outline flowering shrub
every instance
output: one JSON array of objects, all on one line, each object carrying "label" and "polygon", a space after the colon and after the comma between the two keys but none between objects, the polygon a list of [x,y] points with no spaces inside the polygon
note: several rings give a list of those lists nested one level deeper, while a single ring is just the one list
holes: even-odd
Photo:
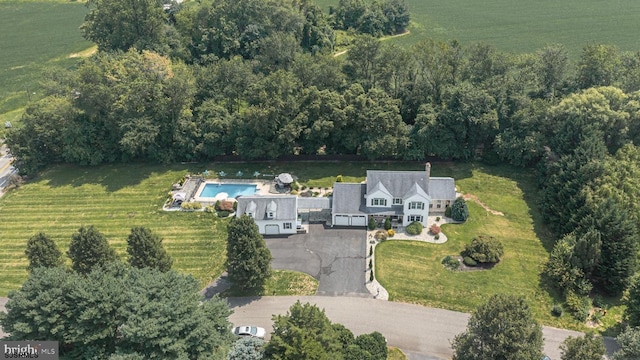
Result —
[{"label": "flowering shrub", "polygon": [[393,229],[389,229],[388,232],[388,237],[393,237],[395,235],[395,231]]},{"label": "flowering shrub", "polygon": [[429,229],[432,234],[435,235],[439,234],[441,231],[441,227],[436,224],[432,224],[434,225],[431,225],[430,229]]}]

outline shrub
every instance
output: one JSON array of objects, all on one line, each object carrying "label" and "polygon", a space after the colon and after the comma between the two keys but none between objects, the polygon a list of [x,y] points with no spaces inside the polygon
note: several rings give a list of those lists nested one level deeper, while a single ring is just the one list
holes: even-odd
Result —
[{"label": "shrub", "polygon": [[372,259],[370,259],[369,264],[369,269],[372,269],[373,264],[372,263]]},{"label": "shrub", "polygon": [[236,212],[237,210],[238,202],[236,201],[234,202],[233,203],[233,211]]},{"label": "shrub", "polygon": [[377,231],[374,237],[378,240],[380,241],[384,241],[387,239],[388,235],[387,231],[382,230],[378,230],[380,231]]},{"label": "shrub", "polygon": [[466,257],[463,257],[463,263],[468,266],[473,267],[477,266],[477,262],[472,258],[468,256],[464,256]]},{"label": "shrub", "polygon": [[303,185],[301,188],[301,190],[306,190],[307,188],[307,186]]},{"label": "shrub", "polygon": [[291,183],[291,189],[296,191],[299,190],[300,187],[298,183],[296,182]]},{"label": "shrub", "polygon": [[448,205],[445,209],[445,216],[451,218],[451,207],[449,206]]},{"label": "shrub", "polygon": [[392,224],[390,218],[386,218],[384,224],[384,229],[387,230],[391,229],[392,228]]},{"label": "shrub", "polygon": [[436,234],[434,237],[435,240],[439,240],[440,236],[439,234]]},{"label": "shrub", "polygon": [[217,212],[218,217],[223,218],[224,218],[228,217],[230,213],[229,211],[221,210]]},{"label": "shrub", "polygon": [[561,305],[560,304],[556,304],[552,307],[551,312],[551,314],[556,317],[560,317],[563,313],[563,309]]},{"label": "shrub", "polygon": [[198,202],[184,202],[181,204],[181,208],[184,210],[198,210],[202,208],[202,204]]},{"label": "shrub", "polygon": [[313,193],[313,197],[317,197],[320,193],[318,191],[314,191]]},{"label": "shrub", "polygon": [[418,235],[422,233],[423,227],[421,223],[419,222],[413,222],[406,227],[406,232],[410,235]]},{"label": "shrub", "polygon": [[496,263],[500,261],[500,257],[505,253],[502,244],[498,240],[491,236],[486,236],[482,235],[472,240],[471,244],[467,244],[463,252],[463,256],[467,256],[472,258],[479,263]]},{"label": "shrub", "polygon": [[393,237],[395,235],[395,231],[392,229],[390,229],[386,232],[388,233],[388,237]]},{"label": "shrub", "polygon": [[598,294],[594,295],[592,300],[593,304],[594,307],[603,308],[604,308],[607,306],[602,296]]},{"label": "shrub", "polygon": [[468,208],[466,202],[462,197],[458,197],[454,202],[451,208],[451,216],[453,220],[458,221],[464,222],[468,219],[469,213]]},{"label": "shrub", "polygon": [[438,216],[437,216],[435,220],[437,221],[435,222],[439,222],[441,218]]},{"label": "shrub", "polygon": [[566,298],[566,304],[568,310],[576,320],[584,322],[588,318],[591,307],[591,303],[589,298],[585,296],[581,296],[572,291],[568,291]]},{"label": "shrub", "polygon": [[212,213],[216,212],[215,207],[213,206],[206,206],[204,209],[204,211],[208,213]]},{"label": "shrub", "polygon": [[441,231],[441,227],[436,224],[432,224],[430,228],[430,232],[434,235],[436,235],[440,233]]},{"label": "shrub", "polygon": [[450,256],[445,256],[447,257],[444,257],[441,263],[447,268],[451,270],[456,270],[458,269],[460,265],[458,260]]},{"label": "shrub", "polygon": [[340,183],[343,182],[343,176],[341,175],[337,175],[336,180],[336,182]]},{"label": "shrub", "polygon": [[368,221],[368,229],[370,230],[374,230],[376,227],[376,220],[375,222],[374,218],[370,217]]},{"label": "shrub", "polygon": [[374,279],[374,273],[373,269],[371,269],[370,274],[369,280],[372,282]]},{"label": "shrub", "polygon": [[369,257],[373,256],[373,246],[370,246],[369,256],[371,256]]}]

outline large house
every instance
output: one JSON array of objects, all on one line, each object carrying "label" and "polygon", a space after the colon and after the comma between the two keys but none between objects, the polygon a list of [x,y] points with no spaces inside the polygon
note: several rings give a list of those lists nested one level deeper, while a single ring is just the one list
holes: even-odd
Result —
[{"label": "large house", "polygon": [[388,217],[394,226],[406,226],[415,221],[419,222],[426,226],[429,213],[444,213],[446,207],[452,204],[456,197],[455,184],[453,177],[430,177],[431,164],[427,163],[424,171],[388,171],[368,170],[365,183],[335,183],[331,200],[316,201],[313,205],[304,205],[295,195],[239,196],[236,216],[249,215],[255,219],[261,234],[293,234],[297,232],[298,211],[307,207],[331,209],[332,226],[367,226],[370,218],[382,223]]},{"label": "large house", "polygon": [[454,178],[430,177],[431,164],[427,163],[424,171],[367,171],[366,183],[362,184],[354,183],[335,183],[333,193],[332,216],[332,224],[338,226],[366,226],[369,218],[373,218],[380,223],[388,217],[394,225],[406,226],[415,221],[419,222],[426,226],[429,213],[441,213],[454,201],[456,196]]}]

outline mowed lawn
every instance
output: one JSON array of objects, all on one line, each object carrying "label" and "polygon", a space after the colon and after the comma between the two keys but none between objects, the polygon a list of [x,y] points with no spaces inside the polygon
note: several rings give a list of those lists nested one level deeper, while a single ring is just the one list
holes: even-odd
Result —
[{"label": "mowed lawn", "polygon": [[[487,0],[483,1],[465,0],[405,0],[411,12],[411,34],[390,40],[401,45],[411,45],[427,37],[443,40],[456,39],[465,45],[477,42],[489,43],[503,50],[515,53],[532,53],[548,44],[559,43],[565,45],[573,59],[577,59],[583,46],[589,43],[603,43],[615,45],[624,50],[640,51],[640,39],[637,35],[640,30],[640,24],[637,15],[640,11],[640,2],[633,0],[615,0],[611,1],[589,0],[542,0],[538,1],[516,0]],[[337,6],[339,0],[315,0],[319,5],[326,9],[330,6]]]},{"label": "mowed lawn", "polygon": [[[0,121],[14,121],[20,118],[23,108],[27,103],[43,96],[40,86],[43,71],[51,66],[70,68],[77,64],[78,58],[70,58],[70,55],[91,47],[93,44],[83,39],[79,28],[87,11],[83,1],[54,0],[42,1],[27,1],[1,0],[0,5],[0,63]],[[4,128],[3,125],[0,129],[0,137]]]},{"label": "mowed lawn", "polygon": [[[541,225],[535,202],[534,175],[528,170],[505,167],[492,167],[468,164],[450,166],[450,176],[456,177],[456,184],[460,192],[475,195],[491,209],[504,213],[504,216],[491,214],[475,202],[469,200],[470,217],[465,224],[446,224],[442,228],[449,241],[440,245],[409,241],[386,241],[376,248],[376,277],[389,292],[391,300],[414,303],[466,312],[472,311],[493,293],[507,293],[524,297],[531,306],[535,317],[548,325],[579,329],[584,329],[567,314],[558,319],[551,316],[550,311],[556,301],[541,283],[540,274],[549,254],[552,238]],[[480,235],[490,235],[500,240],[506,252],[500,263],[491,270],[475,271],[451,271],[443,267],[441,261],[446,255],[457,256],[473,238]]]}]

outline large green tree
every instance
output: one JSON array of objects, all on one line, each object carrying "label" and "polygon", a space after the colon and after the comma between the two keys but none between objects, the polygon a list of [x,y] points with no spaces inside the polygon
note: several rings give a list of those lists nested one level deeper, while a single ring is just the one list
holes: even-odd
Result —
[{"label": "large green tree", "polygon": [[542,358],[542,350],[543,342],[541,326],[533,317],[526,301],[522,298],[510,295],[497,294],[492,296],[473,313],[468,323],[466,331],[456,336],[451,344],[454,351],[453,360],[477,360],[490,359],[513,360],[538,360]]},{"label": "large green tree", "polygon": [[245,337],[237,340],[233,345],[231,349],[227,355],[227,360],[260,360],[264,359],[264,351],[265,341],[261,339],[253,337]]},{"label": "large green tree", "polygon": [[132,267],[143,268],[147,267],[157,269],[161,271],[167,271],[171,269],[172,263],[172,259],[166,252],[162,244],[162,239],[157,235],[151,232],[148,228],[142,227],[133,227],[127,241],[127,252],[129,256],[128,262]]},{"label": "large green tree", "polygon": [[53,240],[44,233],[41,232],[29,238],[25,252],[29,261],[28,270],[32,270],[39,267],[54,267],[62,265],[62,254]]},{"label": "large green tree", "polygon": [[624,314],[626,319],[631,327],[640,327],[640,275],[636,275],[631,281],[624,302],[626,306]]},{"label": "large green tree", "polygon": [[117,256],[115,252],[110,246],[105,236],[92,225],[90,226],[81,226],[76,233],[72,235],[72,239],[67,254],[71,260],[73,270],[80,274],[88,274],[95,266],[103,265],[116,260]]},{"label": "large green tree", "polygon": [[591,334],[587,334],[583,337],[568,337],[560,346],[561,354],[561,360],[601,360],[605,354],[606,351],[603,340],[601,337]]},{"label": "large green tree", "polygon": [[140,269],[128,267],[121,263],[114,263],[104,267],[97,268],[85,277],[59,268],[36,268],[19,291],[10,292],[6,314],[0,314],[0,324],[10,335],[10,340],[59,340],[61,355],[71,358],[96,358],[105,359],[115,355],[128,359],[146,358],[151,359],[182,359],[221,358],[229,347],[233,337],[228,320],[231,311],[226,303],[216,297],[204,303],[199,293],[200,285],[197,279],[171,271],[163,272],[148,268]]},{"label": "large green tree", "polygon": [[163,48],[165,28],[167,21],[167,15],[163,9],[162,2],[157,0],[131,0],[127,1],[111,0],[88,0],[87,5],[90,9],[81,28],[85,39],[95,42],[101,51],[112,51],[116,50],[127,51],[132,47],[141,50],[159,50]]},{"label": "large green tree", "polygon": [[263,285],[264,281],[271,275],[271,254],[257,226],[251,217],[244,215],[242,217],[232,219],[228,226],[227,249],[227,271],[230,279],[234,285],[242,289],[248,289],[257,288]]}]

